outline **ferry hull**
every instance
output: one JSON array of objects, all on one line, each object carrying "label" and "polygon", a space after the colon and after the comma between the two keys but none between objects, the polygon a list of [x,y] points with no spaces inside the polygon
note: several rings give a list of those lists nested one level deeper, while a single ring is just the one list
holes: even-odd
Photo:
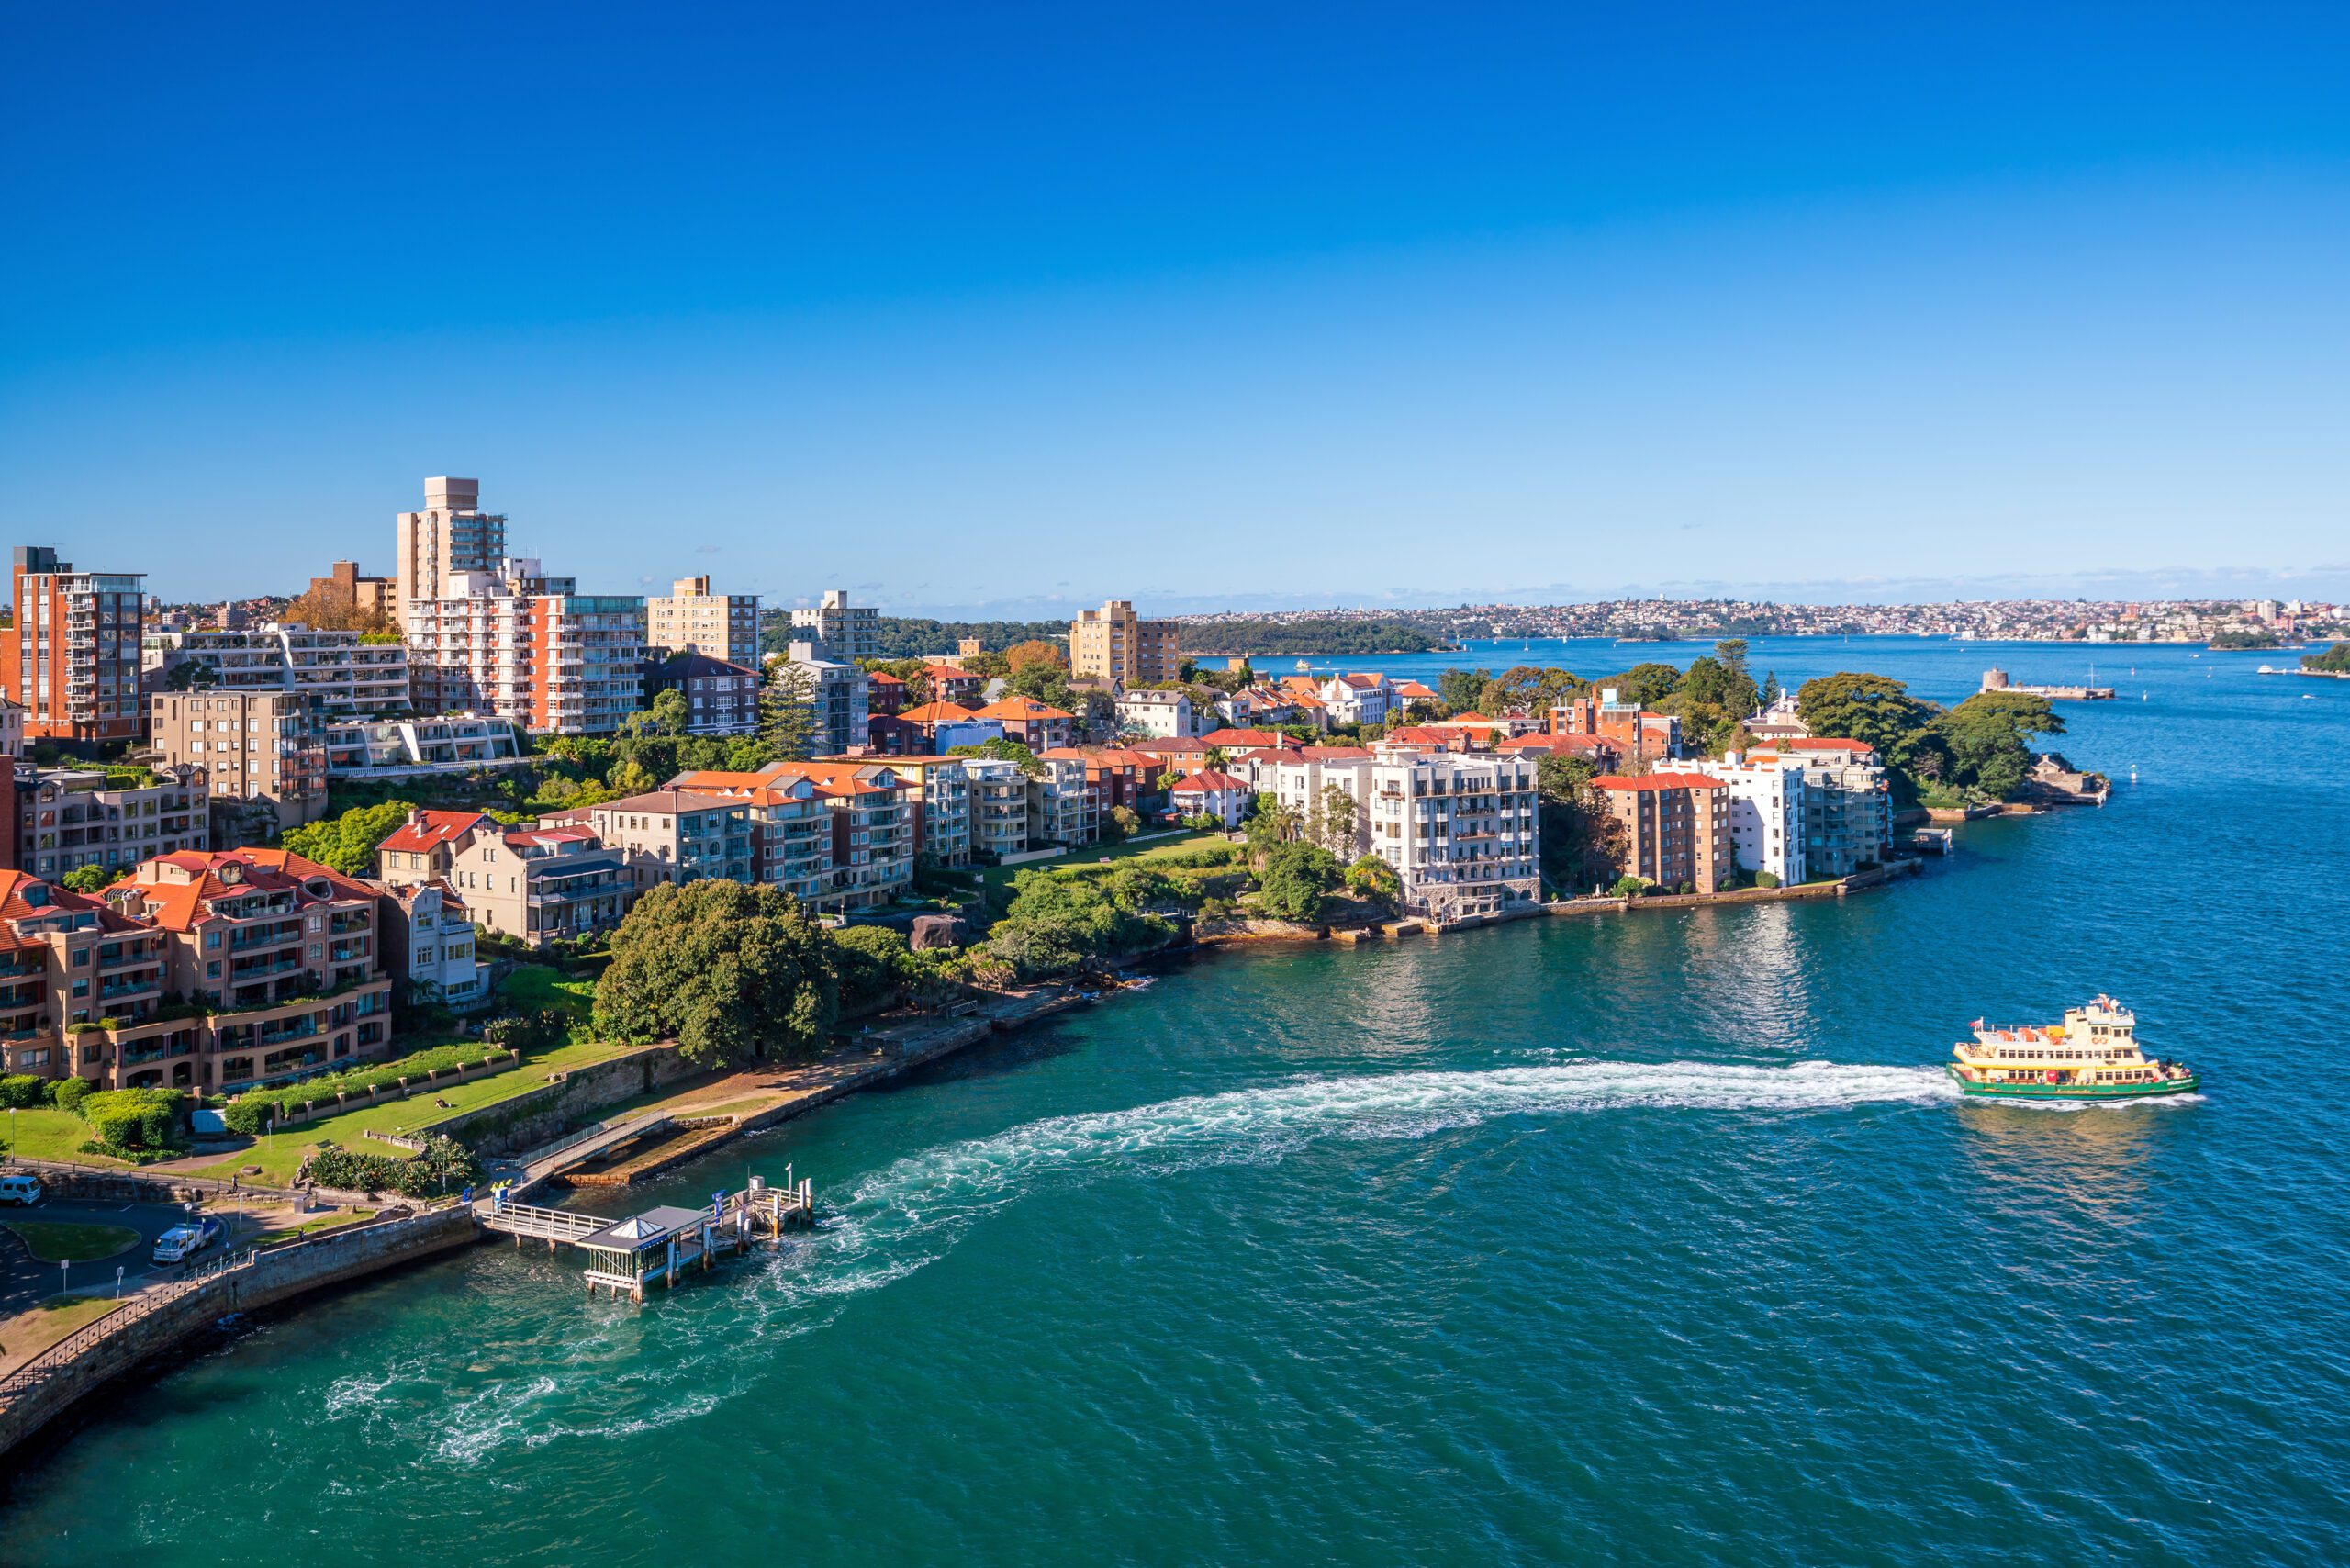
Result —
[{"label": "ferry hull", "polygon": [[1975,1098],[2027,1102],[2089,1103],[2123,1101],[2192,1092],[2198,1089],[2200,1078],[2192,1074],[2182,1079],[2131,1083],[2079,1085],[2018,1082],[1981,1083],[1968,1081],[1954,1065],[1945,1070],[1965,1095]]}]

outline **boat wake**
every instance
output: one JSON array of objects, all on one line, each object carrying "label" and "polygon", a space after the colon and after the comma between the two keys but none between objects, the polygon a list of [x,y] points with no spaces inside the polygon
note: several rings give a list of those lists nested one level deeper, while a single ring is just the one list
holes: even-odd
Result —
[{"label": "boat wake", "polygon": [[[746,1386],[756,1360],[740,1354],[748,1343],[811,1333],[829,1323],[855,1298],[937,1261],[986,1216],[1038,1193],[1071,1190],[1112,1176],[1161,1176],[1218,1165],[1269,1164],[1326,1139],[1412,1140],[1508,1116],[1569,1115],[1622,1110],[1807,1114],[1874,1104],[1948,1103],[1960,1097],[1941,1069],[1807,1062],[1789,1067],[1586,1061],[1478,1070],[1325,1076],[1029,1123],[990,1137],[923,1150],[873,1172],[836,1204],[811,1241],[774,1253],[728,1294],[722,1310],[693,1310],[694,1290],[641,1310],[639,1334],[658,1334],[677,1353],[662,1373],[632,1379],[636,1398],[605,1384],[605,1407],[582,1419],[598,1395],[572,1376],[515,1376],[470,1398],[438,1404],[436,1450],[446,1459],[468,1462],[509,1441],[533,1447],[567,1439],[629,1436],[699,1415]],[[341,1408],[382,1414],[372,1390],[353,1380],[339,1390]],[[649,1384],[675,1380],[692,1388],[669,1403]]]}]

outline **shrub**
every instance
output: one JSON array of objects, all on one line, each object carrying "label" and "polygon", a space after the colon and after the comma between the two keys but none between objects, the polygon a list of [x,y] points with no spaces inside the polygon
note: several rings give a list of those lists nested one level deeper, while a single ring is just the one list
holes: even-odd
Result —
[{"label": "shrub", "polygon": [[1782,884],[1782,880],[1776,874],[1766,870],[1755,872],[1754,884],[1757,888],[1765,889],[1779,888]]},{"label": "shrub", "polygon": [[[286,1109],[313,1102],[331,1102],[339,1092],[348,1094],[397,1083],[403,1078],[421,1078],[434,1071],[474,1065],[511,1047],[499,1043],[495,1034],[501,1018],[485,1028],[486,1040],[437,1046],[386,1062],[360,1066],[282,1087],[247,1090],[223,1113],[229,1129],[248,1136],[258,1135],[264,1121],[283,1118]],[[533,1017],[554,1017],[556,1043],[566,1037],[567,1023],[560,1014],[547,1009]]]},{"label": "shrub", "polygon": [[0,1076],[0,1107],[16,1108],[33,1108],[43,1104],[48,1099],[45,1081],[32,1074]]},{"label": "shrub", "polygon": [[346,1191],[365,1192],[395,1191],[413,1197],[427,1197],[455,1191],[480,1180],[482,1170],[478,1159],[462,1145],[444,1136],[434,1136],[415,1156],[402,1157],[357,1152],[330,1144],[321,1146],[308,1159],[305,1168],[308,1179],[320,1185]]},{"label": "shrub", "polygon": [[82,1103],[95,1087],[92,1081],[75,1077],[68,1077],[50,1083],[48,1087],[49,1101],[59,1109],[78,1114]]},{"label": "shrub", "polygon": [[95,1140],[109,1152],[134,1149],[160,1150],[183,1147],[188,1095],[179,1090],[152,1088],[97,1092],[84,1095],[76,1109],[81,1118],[92,1128]]},{"label": "shrub", "polygon": [[1636,875],[1627,874],[1619,879],[1612,889],[1613,896],[1628,899],[1639,896],[1649,885],[1645,880]]},{"label": "shrub", "polygon": [[533,1011],[507,1014],[493,1019],[483,1027],[485,1045],[492,1048],[514,1051],[527,1055],[554,1048],[569,1039],[570,1020],[563,1011],[554,1008],[543,1008]]}]

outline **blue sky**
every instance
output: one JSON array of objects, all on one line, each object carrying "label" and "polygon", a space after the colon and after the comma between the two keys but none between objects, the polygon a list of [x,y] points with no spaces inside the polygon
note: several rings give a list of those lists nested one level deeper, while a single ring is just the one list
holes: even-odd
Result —
[{"label": "blue sky", "polygon": [[699,571],[786,604],[841,584],[891,610],[1035,612],[1120,593],[1156,608],[1583,598],[1636,588],[1824,598],[1935,596],[1957,582],[2047,593],[2277,587],[2350,598],[2350,15],[2338,6],[1914,7],[408,6],[18,11],[9,93],[0,95],[0,510],[10,534],[179,598],[295,588],[335,554],[388,567],[393,520],[431,472],[475,475],[522,547],[605,592]]}]

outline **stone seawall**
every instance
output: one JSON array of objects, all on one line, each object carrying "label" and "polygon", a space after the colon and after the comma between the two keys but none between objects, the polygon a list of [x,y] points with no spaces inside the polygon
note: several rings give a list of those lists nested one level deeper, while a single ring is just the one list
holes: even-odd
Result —
[{"label": "stone seawall", "polygon": [[453,1207],[402,1219],[375,1222],[263,1253],[194,1283],[160,1287],[84,1328],[0,1382],[0,1455],[6,1454],[61,1413],[112,1379],[171,1351],[229,1315],[265,1307],[306,1292],[355,1279],[470,1243],[479,1233],[469,1211]]},{"label": "stone seawall", "polygon": [[543,1144],[572,1127],[592,1121],[605,1109],[700,1071],[683,1060],[674,1046],[658,1044],[571,1070],[542,1088],[451,1117],[427,1130],[450,1137],[483,1155],[507,1155]]}]

